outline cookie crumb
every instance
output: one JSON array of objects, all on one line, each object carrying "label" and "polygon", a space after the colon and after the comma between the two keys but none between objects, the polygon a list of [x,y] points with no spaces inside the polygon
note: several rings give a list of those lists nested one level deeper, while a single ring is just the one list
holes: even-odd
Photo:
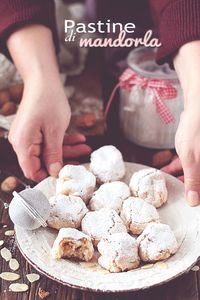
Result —
[{"label": "cookie crumb", "polygon": [[47,298],[50,294],[50,292],[43,290],[45,289],[39,288],[38,295],[40,299],[43,299]]}]

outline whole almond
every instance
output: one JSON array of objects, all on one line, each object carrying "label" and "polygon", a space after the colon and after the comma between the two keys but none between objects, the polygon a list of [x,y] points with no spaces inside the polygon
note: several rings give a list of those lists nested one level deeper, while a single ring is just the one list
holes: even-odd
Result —
[{"label": "whole almond", "polygon": [[39,280],[40,279],[40,275],[35,273],[31,273],[26,275],[27,278],[30,283],[34,283],[34,282]]},{"label": "whole almond", "polygon": [[164,151],[160,151],[154,154],[152,158],[152,166],[158,168],[160,168],[166,165],[171,162],[171,161],[173,157],[173,153],[169,150],[162,150]]},{"label": "whole almond", "polygon": [[81,128],[89,128],[93,127],[96,123],[97,122],[96,117],[93,113],[86,113],[82,115],[77,118],[77,126]]},{"label": "whole almond", "polygon": [[8,90],[1,90],[0,93],[0,108],[7,102],[9,102],[11,98]]},{"label": "whole almond", "polygon": [[13,85],[9,87],[9,90],[12,101],[14,101],[16,103],[20,103],[20,102],[22,98],[24,86],[23,84],[16,84],[18,85]]},{"label": "whole almond", "polygon": [[11,115],[16,113],[17,109],[17,107],[15,103],[10,101],[5,103],[4,103],[2,107],[1,108],[0,113],[5,116]]}]

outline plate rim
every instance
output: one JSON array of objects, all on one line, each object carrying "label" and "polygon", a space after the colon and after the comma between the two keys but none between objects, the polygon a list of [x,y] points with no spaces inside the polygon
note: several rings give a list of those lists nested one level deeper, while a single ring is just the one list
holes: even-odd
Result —
[{"label": "plate rim", "polygon": [[151,286],[145,286],[141,288],[136,288],[125,290],[116,290],[98,289],[92,288],[71,284],[54,277],[43,270],[38,266],[29,258],[23,252],[16,238],[17,245],[19,250],[23,257],[27,260],[30,265],[40,273],[45,276],[54,281],[67,287],[83,291],[97,293],[122,293],[135,292],[147,290],[147,289],[159,287],[172,281],[180,277],[185,274],[189,273],[193,267],[197,264],[200,259],[200,255],[197,259],[193,264],[184,271],[181,272],[174,276],[159,283],[155,284]]},{"label": "plate rim", "polygon": [[[48,278],[64,286],[75,289],[88,292],[99,293],[122,293],[135,292],[147,290],[147,289],[159,287],[172,281],[180,277],[185,274],[189,273],[193,267],[197,264],[200,259],[200,253],[199,255],[193,263],[184,270],[169,278],[162,281],[158,283],[146,285],[140,288],[134,288],[126,290],[101,289],[89,287],[83,287],[83,286],[65,282],[60,279],[57,278],[43,270],[30,259],[23,251],[23,250],[20,245],[17,238],[17,234],[15,234],[15,238],[17,246],[21,253],[23,257],[27,260],[30,265],[40,273]],[[147,168],[150,168],[157,169],[146,165],[125,161],[125,164],[135,165]],[[172,177],[177,180],[179,180],[177,178],[171,175],[164,172],[167,176]],[[88,166],[88,163],[84,164],[81,165]],[[47,179],[52,177],[51,176],[46,178],[46,181]],[[34,187],[37,188],[37,185]]]}]

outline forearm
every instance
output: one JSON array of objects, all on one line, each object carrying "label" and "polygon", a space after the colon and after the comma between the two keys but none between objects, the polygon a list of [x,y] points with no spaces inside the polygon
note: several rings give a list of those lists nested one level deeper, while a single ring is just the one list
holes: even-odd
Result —
[{"label": "forearm", "polygon": [[33,78],[39,78],[39,76],[45,76],[49,78],[49,80],[59,80],[59,74],[54,45],[51,31],[46,27],[42,25],[29,25],[31,26],[26,26],[16,31],[8,38],[7,42],[7,46],[14,62],[22,77],[25,83]]},{"label": "forearm", "polygon": [[44,179],[48,173],[56,177],[63,163],[62,154],[63,156],[62,147],[65,132],[69,124],[70,118],[70,108],[60,78],[51,31],[47,27],[39,25],[31,25],[14,32],[7,41],[7,45],[11,55],[24,81],[24,88],[23,97],[9,133],[9,140],[17,154],[19,163],[24,172],[27,177],[37,181]]},{"label": "forearm", "polygon": [[6,46],[6,42],[10,35],[15,32],[15,31],[28,25],[34,24],[38,24],[43,25],[50,29],[53,35],[53,39],[56,47],[57,52],[59,48],[58,37],[56,27],[55,11],[55,7],[54,0],[36,0],[32,1],[22,0],[11,0],[3,1],[5,0],[0,0],[0,51],[10,58],[8,50]]},{"label": "forearm", "polygon": [[186,44],[181,47],[178,52],[174,59],[174,66],[177,73],[183,90],[184,96],[184,110],[192,109],[198,107],[200,108],[200,40],[192,42]]}]

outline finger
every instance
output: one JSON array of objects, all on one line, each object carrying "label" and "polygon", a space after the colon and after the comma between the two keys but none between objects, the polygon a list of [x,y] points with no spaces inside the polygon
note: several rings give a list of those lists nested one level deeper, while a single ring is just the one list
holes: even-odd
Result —
[{"label": "finger", "polygon": [[70,146],[64,146],[63,149],[63,154],[64,158],[71,159],[83,156],[89,155],[92,151],[92,150],[88,145],[84,144],[78,144],[80,145]]},{"label": "finger", "polygon": [[24,174],[27,178],[32,180],[38,182],[42,180],[48,176],[47,172],[41,167],[41,161],[38,154],[40,153],[40,149],[39,151],[40,146],[38,145],[34,145],[27,149],[24,146],[24,149],[20,149],[17,154],[18,158],[19,164]]},{"label": "finger", "polygon": [[178,157],[178,155],[176,154],[172,157],[172,161],[176,160]]},{"label": "finger", "polygon": [[183,176],[178,176],[177,179],[178,179],[183,182],[184,182],[184,176],[182,175]]},{"label": "finger", "polygon": [[63,154],[63,149],[62,151],[63,144],[64,132],[62,133],[58,130],[54,129],[52,130],[44,131],[43,136],[44,134],[44,142],[43,157],[45,165],[50,175],[56,178],[63,164],[63,158],[62,160]]},{"label": "finger", "polygon": [[65,164],[70,165],[78,165],[81,164],[77,161],[66,161]]},{"label": "finger", "polygon": [[85,143],[86,142],[86,138],[83,134],[77,133],[72,133],[74,134],[66,135],[65,134],[64,139],[63,144],[66,145],[73,145],[81,143]]},{"label": "finger", "polygon": [[185,186],[186,198],[190,206],[196,206],[200,204],[200,176],[196,169],[193,169],[191,166],[191,169],[185,168],[184,173],[184,180]]},{"label": "finger", "polygon": [[168,173],[172,175],[180,174],[182,171],[182,167],[181,162],[179,158],[176,158],[176,159],[172,161],[169,165],[166,166],[161,169],[162,171]]}]

